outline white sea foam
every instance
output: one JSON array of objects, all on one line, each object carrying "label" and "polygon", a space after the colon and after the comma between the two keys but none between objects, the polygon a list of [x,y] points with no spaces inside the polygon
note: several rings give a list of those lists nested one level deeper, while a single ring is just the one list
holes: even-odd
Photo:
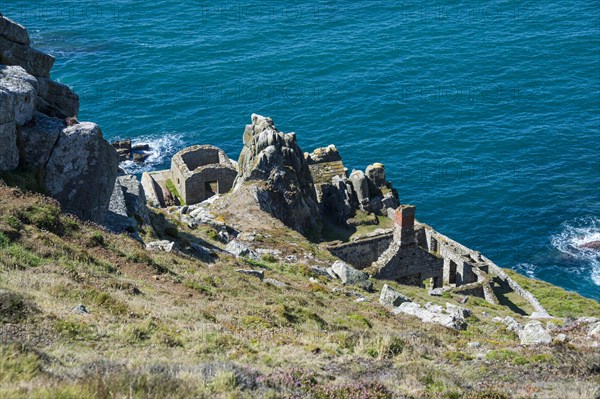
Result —
[{"label": "white sea foam", "polygon": [[136,163],[132,161],[127,161],[121,162],[119,166],[128,174],[138,174],[149,171],[155,170],[160,167],[169,168],[171,157],[178,151],[184,148],[183,138],[181,134],[164,133],[159,135],[145,136],[138,137],[132,140],[133,145],[147,144],[150,146],[149,157],[142,163]]},{"label": "white sea foam", "polygon": [[600,241],[600,218],[589,216],[562,223],[562,231],[552,237],[551,242],[554,247],[563,253],[586,265],[586,270],[589,266],[592,280],[596,285],[600,286],[600,250],[582,247],[582,245],[588,243],[596,241]]},{"label": "white sea foam", "polygon": [[536,278],[535,274],[537,270],[537,265],[529,263],[520,263],[516,265],[515,270],[520,273],[525,275],[528,277],[532,278]]}]

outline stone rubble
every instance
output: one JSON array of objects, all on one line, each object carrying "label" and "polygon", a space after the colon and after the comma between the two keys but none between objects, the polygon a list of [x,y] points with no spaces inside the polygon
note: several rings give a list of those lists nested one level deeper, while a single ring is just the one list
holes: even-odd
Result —
[{"label": "stone rubble", "polygon": [[162,241],[158,241],[148,242],[146,245],[146,250],[150,251],[161,252],[172,252],[174,247],[174,242],[171,242],[167,240],[160,240]]}]

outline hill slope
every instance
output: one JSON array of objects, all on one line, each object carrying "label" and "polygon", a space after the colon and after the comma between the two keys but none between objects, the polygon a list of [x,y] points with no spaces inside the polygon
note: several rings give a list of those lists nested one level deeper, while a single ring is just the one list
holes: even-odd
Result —
[{"label": "hill slope", "polygon": [[[505,307],[492,305],[473,297],[464,305],[473,311],[465,331],[455,331],[405,315],[394,316],[377,301],[384,281],[375,281],[375,293],[369,293],[317,276],[309,265],[330,265],[333,258],[297,233],[280,226],[255,239],[273,252],[257,260],[237,258],[221,251],[216,232],[207,226],[194,230],[170,220],[168,212],[153,211],[152,220],[158,236],[176,242],[175,252],[147,252],[140,243],[125,235],[116,235],[63,214],[53,200],[0,184],[0,397],[110,398],[115,397],[257,397],[372,398],[412,397],[419,398],[598,397],[600,350],[588,334],[589,324],[571,319],[554,319],[556,333],[565,333],[566,341],[538,347],[521,347],[516,335],[491,319],[496,316],[523,319]],[[541,282],[514,275],[538,297],[551,314],[562,317],[600,316],[599,303]],[[424,289],[387,283],[418,302],[459,303],[459,296],[429,297]],[[236,269],[253,269],[265,272],[265,280],[240,273]],[[213,249],[214,256],[199,255],[192,243]],[[369,301],[355,302],[360,295]],[[81,303],[88,312],[76,307]]]}]

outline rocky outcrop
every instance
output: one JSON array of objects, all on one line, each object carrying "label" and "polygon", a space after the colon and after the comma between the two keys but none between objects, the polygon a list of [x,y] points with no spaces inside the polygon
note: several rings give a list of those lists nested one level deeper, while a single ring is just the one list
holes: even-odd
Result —
[{"label": "rocky outcrop", "polygon": [[600,241],[593,241],[585,243],[584,243],[578,246],[581,248],[591,249],[600,251]]},{"label": "rocky outcrop", "polygon": [[283,133],[277,130],[272,120],[259,115],[252,114],[252,125],[247,125],[243,137],[244,146],[239,159],[239,172],[234,184],[234,192],[239,190],[243,185],[252,184],[257,187],[256,199],[262,209],[280,220],[289,227],[305,234],[319,234],[322,226],[320,213],[309,168],[302,152],[297,143],[295,133]]},{"label": "rocky outcrop", "polygon": [[18,166],[19,160],[19,151],[17,145],[16,125],[14,119],[14,102],[10,93],[0,89],[0,143],[3,143],[0,146],[0,171],[14,170]]},{"label": "rocky outcrop", "polygon": [[85,220],[103,224],[117,175],[118,166],[118,157],[114,148],[103,139],[101,129],[95,123],[81,123],[66,128],[62,131],[58,140],[52,151],[45,169],[44,185],[48,194],[60,202],[64,211],[71,213]]},{"label": "rocky outcrop", "polygon": [[364,209],[368,205],[369,201],[369,186],[368,181],[365,175],[362,171],[358,170],[354,170],[350,176],[350,180],[352,184],[357,197],[358,202],[361,208]]},{"label": "rocky outcrop", "polygon": [[29,37],[25,28],[0,14],[0,144],[0,170],[13,170],[20,166],[37,171],[46,193],[59,201],[64,211],[94,222],[103,223],[117,174],[117,154],[103,138],[99,127],[91,123],[78,123],[76,117],[79,106],[79,98],[68,86],[50,80],[50,70],[54,62],[53,57],[31,48]]},{"label": "rocky outcrop", "polygon": [[37,81],[22,68],[17,66],[10,66],[0,65],[0,141],[2,144],[0,150],[0,170],[11,170],[16,168],[19,163],[19,152],[17,144],[17,128],[27,123],[33,118],[33,114],[35,107],[35,101],[37,94]]},{"label": "rocky outcrop", "polygon": [[380,294],[379,302],[384,306],[389,307],[396,307],[400,305],[405,302],[411,302],[411,300],[407,297],[398,292],[385,283]]},{"label": "rocky outcrop", "polygon": [[104,224],[111,230],[118,233],[125,231],[132,232],[143,225],[151,226],[149,214],[146,204],[146,200],[144,190],[141,184],[134,175],[125,175],[117,177]]},{"label": "rocky outcrop", "polygon": [[35,95],[31,100],[37,110],[49,116],[63,118],[77,116],[79,108],[79,98],[68,86],[50,80],[50,71],[54,63],[54,57],[30,47],[30,40],[27,32],[24,27],[5,17],[0,15],[0,65],[20,67],[36,81],[35,87],[36,91]]},{"label": "rocky outcrop", "polygon": [[226,245],[225,251],[237,257],[247,257],[253,259],[260,259],[260,256],[248,246],[242,242],[235,240],[233,240]]},{"label": "rocky outcrop", "polygon": [[387,183],[385,170],[383,164],[379,163],[375,163],[370,165],[366,168],[365,175],[370,181],[376,189],[380,189],[386,188]]},{"label": "rocky outcrop", "polygon": [[307,161],[314,184],[318,203],[321,207],[321,212],[334,221],[339,224],[345,224],[346,220],[354,216],[356,205],[352,185],[347,178],[347,169],[344,167],[342,159],[337,148],[333,145],[328,146],[315,149],[312,153],[306,153],[305,157]]},{"label": "rocky outcrop", "polygon": [[120,162],[128,160],[130,160],[132,155],[132,143],[130,139],[124,139],[126,140],[121,140],[113,142],[111,144],[116,150],[119,156],[119,158]]},{"label": "rocky outcrop", "polygon": [[48,116],[37,111],[32,120],[27,124],[19,128],[17,133],[19,146],[21,150],[20,157],[20,164],[28,168],[44,168],[55,145],[62,131],[66,126],[64,120]]},{"label": "rocky outcrop", "polygon": [[36,79],[30,75],[22,68],[18,66],[8,66],[2,65],[0,68],[0,86],[2,90],[8,92],[13,102],[12,107],[14,121],[17,126],[21,126],[27,123],[32,119],[35,108],[38,86]]},{"label": "rocky outcrop", "polygon": [[336,261],[328,270],[329,274],[333,277],[338,279],[345,285],[354,285],[360,287],[366,291],[371,292],[373,288],[373,285],[371,281],[369,281],[369,276],[365,273],[354,268],[346,263],[342,261]]}]

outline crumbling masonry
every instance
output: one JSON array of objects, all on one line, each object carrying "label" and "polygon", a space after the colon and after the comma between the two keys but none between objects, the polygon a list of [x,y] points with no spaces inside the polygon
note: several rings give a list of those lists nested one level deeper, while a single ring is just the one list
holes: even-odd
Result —
[{"label": "crumbling masonry", "polygon": [[[507,285],[530,304],[538,316],[546,316],[547,312],[535,297],[513,280],[499,267],[486,257],[439,233],[429,226],[415,221],[415,207],[410,205],[402,205],[394,212],[394,229],[390,231],[383,231],[380,235],[368,237],[349,243],[330,246],[328,251],[359,269],[366,269],[376,278],[396,281],[401,284],[423,286],[424,280],[429,280],[432,288],[442,288],[442,290],[485,298],[489,302],[495,304],[499,302],[490,283],[494,278]],[[380,250],[386,242],[390,243],[369,266],[366,261],[377,256],[372,250]]]}]

